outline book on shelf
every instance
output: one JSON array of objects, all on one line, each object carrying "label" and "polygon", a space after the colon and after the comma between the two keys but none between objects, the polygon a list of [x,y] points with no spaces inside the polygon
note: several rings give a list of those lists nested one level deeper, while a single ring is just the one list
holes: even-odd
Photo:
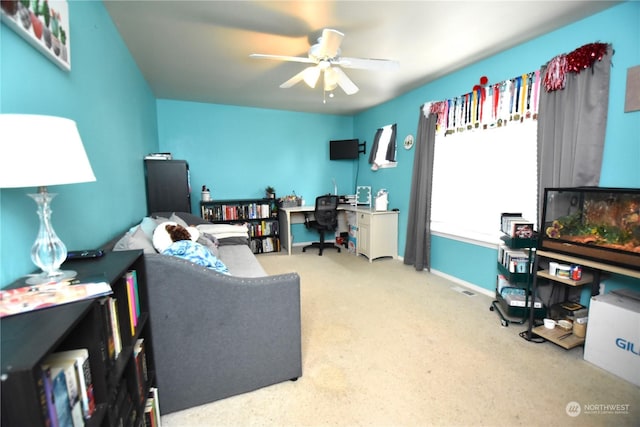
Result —
[{"label": "book on shelf", "polygon": [[501,216],[501,231],[505,234],[513,238],[530,238],[534,237],[534,223],[524,218],[521,213],[503,213]]},{"label": "book on shelf", "polygon": [[[38,401],[40,405],[42,418],[44,421],[44,427],[51,427],[52,425],[51,421],[49,418],[49,409],[47,405],[47,394],[45,388],[45,369],[40,365],[40,369],[34,372],[35,376],[38,396]],[[46,375],[50,375],[50,371],[49,373]]]},{"label": "book on shelf", "polygon": [[510,249],[505,245],[500,245],[498,248],[498,254],[500,263],[511,273],[527,273],[528,269],[527,268],[531,269],[529,255],[526,251]]},{"label": "book on shelf", "polygon": [[148,367],[147,363],[145,346],[144,342],[144,338],[139,338],[134,346],[134,353],[133,351],[134,356],[139,362],[139,369],[141,373],[141,379],[143,384],[147,383],[149,379],[148,372]]},{"label": "book on shelf", "polygon": [[139,291],[137,274],[136,270],[131,270],[126,274],[131,277],[132,285],[134,290],[135,304],[136,317],[140,317],[141,310],[140,308],[140,304]]},{"label": "book on shelf", "polygon": [[148,411],[149,415],[149,421],[147,421],[147,417],[145,417],[145,427],[161,427],[161,422],[159,401],[158,390],[156,387],[151,387],[149,391],[147,399],[145,405],[145,415]]},{"label": "book on shelf", "polygon": [[133,270],[132,270],[124,274],[124,295],[120,295],[122,301],[118,301],[117,310],[121,315],[126,314],[128,329],[130,333],[130,336],[134,336],[140,314],[140,303],[138,289],[137,273]]},{"label": "book on shelf", "polygon": [[522,214],[523,213],[520,212],[516,213],[501,213],[501,226],[500,228],[503,233],[508,234],[506,231],[508,222],[515,218],[522,218]]},{"label": "book on shelf", "polygon": [[[76,364],[75,359],[63,358],[58,358],[50,354],[44,359],[42,363],[50,368],[53,376],[60,369],[64,374],[64,383],[66,387],[68,408],[71,418],[73,426],[76,427],[84,425],[82,410],[80,400],[80,395]],[[59,413],[58,405],[56,403],[56,409]],[[54,388],[55,386],[55,378],[54,380]]]},{"label": "book on shelf", "polygon": [[115,333],[113,328],[114,322],[113,316],[114,316],[111,305],[115,299],[110,297],[105,297],[99,300],[100,312],[102,318],[101,327],[102,325],[101,349],[103,361],[109,366],[113,364],[116,358],[115,351]]},{"label": "book on shelf", "polygon": [[109,305],[111,325],[111,329],[113,336],[115,351],[115,358],[116,360],[122,350],[123,345],[122,344],[121,330],[118,309],[117,302],[115,298],[109,297]]},{"label": "book on shelf", "polygon": [[144,339],[138,339],[134,345],[133,350],[132,370],[130,377],[130,390],[132,396],[136,397],[137,403],[141,405],[145,402],[147,396],[146,394],[148,377],[146,357],[144,343]]},{"label": "book on shelf", "polygon": [[[53,383],[51,373],[51,368],[47,366],[42,366],[41,375],[43,387],[44,400],[46,409],[46,412],[43,411],[46,426],[58,427],[58,422],[53,391]],[[41,397],[41,406],[42,404],[42,395]]]},{"label": "book on shelf", "polygon": [[61,367],[51,367],[49,371],[51,376],[52,390],[52,398],[55,408],[56,422],[58,427],[74,427],[69,396],[68,393],[65,369]]},{"label": "book on shelf", "polygon": [[73,374],[75,378],[77,386],[77,393],[82,412],[82,416],[86,419],[91,417],[94,414],[96,406],[94,394],[94,390],[91,373],[88,348],[62,351],[50,354],[45,360],[45,364],[49,365],[53,365],[57,363],[70,363],[73,367]]},{"label": "book on shelf", "polygon": [[27,286],[13,289],[4,289],[0,290],[0,317],[4,317],[30,311],[38,310],[83,300],[95,298],[106,295],[111,294],[112,290],[108,282],[75,283],[74,281],[61,282]]},{"label": "book on shelf", "polygon": [[144,427],[156,427],[155,416],[153,408],[153,401],[151,398],[147,398],[146,403],[145,401],[144,416]]},{"label": "book on shelf", "polygon": [[263,240],[263,246],[262,244],[263,252],[266,253],[273,252],[275,248],[274,247],[273,238],[269,237],[268,237]]},{"label": "book on shelf", "polygon": [[255,254],[262,253],[263,251],[262,240],[258,239],[253,239],[251,240],[250,241],[250,247],[253,253]]}]

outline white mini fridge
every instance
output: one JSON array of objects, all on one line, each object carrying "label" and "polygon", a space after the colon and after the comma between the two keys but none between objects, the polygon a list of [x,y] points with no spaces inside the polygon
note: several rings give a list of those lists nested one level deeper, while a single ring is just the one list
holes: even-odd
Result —
[{"label": "white mini fridge", "polygon": [[584,354],[584,359],[640,387],[640,293],[624,289],[611,292],[607,294],[595,296],[591,298]]}]

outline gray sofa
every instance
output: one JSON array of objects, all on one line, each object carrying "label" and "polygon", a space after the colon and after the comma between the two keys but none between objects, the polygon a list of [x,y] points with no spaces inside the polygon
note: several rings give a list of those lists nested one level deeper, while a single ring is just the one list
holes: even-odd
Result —
[{"label": "gray sofa", "polygon": [[[145,258],[151,332],[153,342],[156,380],[159,389],[161,414],[166,414],[250,391],[287,380],[294,380],[302,375],[301,358],[300,281],[297,273],[267,276],[248,245],[236,244],[219,246],[219,259],[227,265],[231,275],[225,275],[183,259],[145,251]],[[203,219],[187,214],[177,213],[191,226]],[[115,241],[104,248],[113,249]]]}]

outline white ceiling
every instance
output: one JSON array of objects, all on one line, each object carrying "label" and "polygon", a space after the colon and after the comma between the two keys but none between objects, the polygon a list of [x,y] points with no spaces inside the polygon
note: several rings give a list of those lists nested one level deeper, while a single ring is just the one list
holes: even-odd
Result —
[{"label": "white ceiling", "polygon": [[[106,7],[125,42],[156,97],[201,102],[331,114],[353,114],[389,100],[465,66],[619,3],[612,1],[348,1],[252,1],[104,0]],[[321,84],[312,89],[302,82],[287,90],[278,87],[309,64],[248,58],[251,53],[273,54],[306,57],[310,45],[315,43],[323,28],[333,28],[345,33],[341,48],[343,56],[397,60],[400,64],[399,71],[371,71],[345,68],[346,73],[361,90],[350,97],[339,89],[324,104]]]}]

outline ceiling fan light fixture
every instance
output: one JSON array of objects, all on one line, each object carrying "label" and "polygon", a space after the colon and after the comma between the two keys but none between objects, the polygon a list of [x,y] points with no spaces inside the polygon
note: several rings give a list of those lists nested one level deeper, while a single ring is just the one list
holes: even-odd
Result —
[{"label": "ceiling fan light fixture", "polygon": [[303,79],[307,85],[311,88],[315,88],[315,86],[319,78],[320,73],[320,69],[316,66],[312,66],[314,67],[309,67],[304,71],[304,75]]},{"label": "ceiling fan light fixture", "polygon": [[289,88],[303,81],[312,89],[316,86],[321,74],[323,74],[323,92],[331,92],[339,86],[347,95],[352,95],[358,92],[359,88],[351,80],[342,69],[342,67],[369,70],[393,70],[398,68],[398,63],[392,60],[342,57],[340,47],[344,34],[334,29],[324,29],[318,43],[311,46],[307,57],[260,54],[251,54],[250,58],[268,59],[313,64],[292,77],[279,86],[283,88]]},{"label": "ceiling fan light fixture", "polygon": [[324,90],[327,91],[331,91],[335,89],[337,87],[338,83],[338,77],[334,69],[330,67],[324,70]]}]

